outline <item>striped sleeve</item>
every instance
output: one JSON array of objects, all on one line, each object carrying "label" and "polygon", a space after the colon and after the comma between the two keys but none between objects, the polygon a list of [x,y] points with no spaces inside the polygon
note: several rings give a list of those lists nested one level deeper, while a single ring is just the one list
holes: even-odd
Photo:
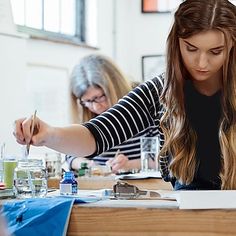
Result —
[{"label": "striped sleeve", "polygon": [[[160,141],[160,147],[163,147],[164,137],[160,127],[160,119],[163,113],[163,108],[160,103],[160,97],[163,87],[163,77],[159,76],[151,80],[146,81],[123,97],[118,103],[97,117],[83,124],[84,126],[88,128],[95,138],[97,147],[96,153],[93,154],[95,156],[120,144],[141,132],[145,130],[149,127],[154,126],[158,128]],[[160,167],[165,171],[161,173],[165,175],[169,174],[168,169],[168,161],[167,157],[160,157]]]},{"label": "striped sleeve", "polygon": [[133,90],[126,96],[119,100],[118,104],[109,109],[105,112],[93,119],[83,124],[91,131],[95,138],[97,143],[97,154],[101,153],[117,145],[122,143],[148,127],[155,125],[159,108],[159,96],[160,92],[156,81],[151,80],[144,83]]}]

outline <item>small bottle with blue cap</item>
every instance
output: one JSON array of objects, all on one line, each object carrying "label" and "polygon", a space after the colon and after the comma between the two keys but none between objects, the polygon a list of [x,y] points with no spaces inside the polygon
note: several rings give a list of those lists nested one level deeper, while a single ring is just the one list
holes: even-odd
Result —
[{"label": "small bottle with blue cap", "polygon": [[69,172],[64,172],[64,174],[63,178],[60,182],[60,194],[63,195],[76,195],[77,193],[78,185],[76,180],[74,176],[74,173],[71,171],[67,171]]}]

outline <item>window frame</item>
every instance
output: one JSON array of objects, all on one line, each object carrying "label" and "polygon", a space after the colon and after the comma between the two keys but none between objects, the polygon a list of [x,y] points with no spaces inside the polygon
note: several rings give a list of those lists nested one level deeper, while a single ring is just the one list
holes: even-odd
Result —
[{"label": "window frame", "polygon": [[75,30],[75,35],[70,35],[57,32],[48,31],[43,29],[38,29],[34,28],[24,25],[16,25],[19,32],[27,34],[32,38],[40,39],[45,40],[58,42],[75,44],[78,45],[86,45],[85,30],[85,11],[86,7],[85,4],[85,0],[75,0],[76,4],[75,25],[76,25]]}]

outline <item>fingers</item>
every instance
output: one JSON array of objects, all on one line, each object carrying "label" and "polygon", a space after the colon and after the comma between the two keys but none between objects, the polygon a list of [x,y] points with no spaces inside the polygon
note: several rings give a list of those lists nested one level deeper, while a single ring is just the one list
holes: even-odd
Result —
[{"label": "fingers", "polygon": [[26,118],[20,118],[22,119],[15,120],[13,127],[14,131],[13,129],[13,134],[15,137],[17,142],[21,144],[26,144],[26,142],[22,127],[22,124],[25,119],[26,121]]},{"label": "fingers", "polygon": [[108,159],[110,160],[106,161],[106,165],[109,166],[113,165],[112,164],[113,159]]},{"label": "fingers", "polygon": [[31,135],[31,139],[30,141],[32,145],[39,146],[45,145],[45,139],[44,141],[45,131],[45,127],[43,122],[38,118],[36,118],[35,121],[34,129],[33,130],[33,134]]},{"label": "fingers", "polygon": [[32,117],[28,118],[23,118],[19,119],[14,122],[14,128],[13,135],[15,136],[16,140],[18,143],[23,145],[26,144],[31,143],[32,138],[32,134],[33,135],[37,134],[39,130],[39,121],[36,117],[35,122],[35,123],[33,131],[33,134],[32,133],[31,124],[32,126]]},{"label": "fingers", "polygon": [[121,154],[120,153],[117,157],[110,160],[108,162],[110,161],[110,163],[109,163],[112,168],[112,172],[116,173],[121,169],[125,169],[125,167],[128,161],[128,159],[125,155]]}]

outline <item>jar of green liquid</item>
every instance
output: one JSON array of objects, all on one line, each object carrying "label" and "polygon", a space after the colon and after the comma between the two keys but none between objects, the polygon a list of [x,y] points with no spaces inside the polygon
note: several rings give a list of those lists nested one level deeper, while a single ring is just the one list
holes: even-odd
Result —
[{"label": "jar of green liquid", "polygon": [[17,161],[15,158],[11,157],[8,157],[3,159],[3,181],[5,185],[6,188],[8,189],[12,189],[13,187],[13,181],[14,171],[17,165]]}]

